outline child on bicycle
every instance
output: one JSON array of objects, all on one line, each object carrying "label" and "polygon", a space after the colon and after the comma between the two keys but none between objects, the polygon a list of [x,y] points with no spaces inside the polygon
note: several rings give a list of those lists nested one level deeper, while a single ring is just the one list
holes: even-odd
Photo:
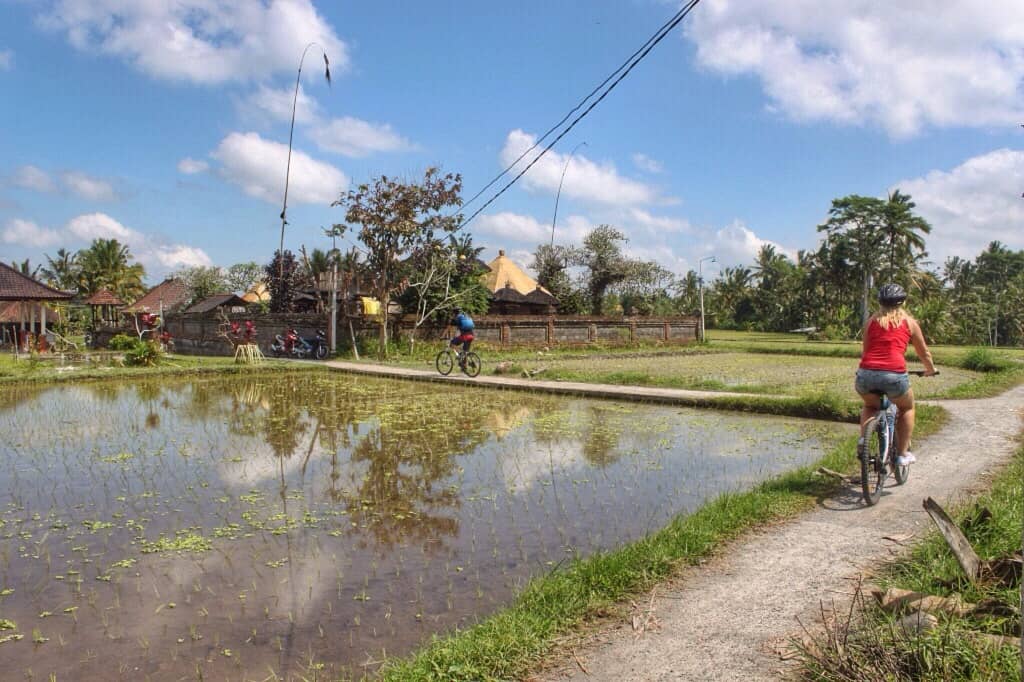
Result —
[{"label": "child on bicycle", "polygon": [[910,384],[904,355],[908,344],[912,344],[925,369],[925,377],[937,373],[918,322],[902,307],[908,295],[900,285],[890,283],[881,287],[878,293],[880,310],[870,317],[863,330],[862,358],[856,376],[855,389],[864,402],[860,417],[861,429],[869,419],[875,416],[880,408],[880,393],[884,393],[898,408],[897,426],[898,466],[906,466],[917,460],[909,449],[915,422],[913,393]]},{"label": "child on bicycle", "polygon": [[460,359],[460,365],[464,367],[465,361],[465,354],[469,352],[471,344],[474,339],[473,333],[475,326],[472,318],[461,309],[458,306],[455,310],[455,315],[450,324],[458,330],[459,334],[450,340],[450,347],[454,347],[461,343],[462,345],[462,356]]}]

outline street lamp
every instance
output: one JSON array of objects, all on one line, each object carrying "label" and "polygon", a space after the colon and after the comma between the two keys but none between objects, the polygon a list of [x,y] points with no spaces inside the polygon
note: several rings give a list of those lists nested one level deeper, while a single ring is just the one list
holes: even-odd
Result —
[{"label": "street lamp", "polygon": [[582,146],[587,146],[587,142],[583,141],[576,145],[570,153],[567,159],[562,172],[556,198],[552,223],[551,240],[550,246],[553,248],[554,234],[561,189],[569,165],[575,152]]},{"label": "street lamp", "polygon": [[717,262],[715,256],[709,256],[700,259],[698,263],[698,277],[700,308],[700,325],[701,341],[706,342],[705,319],[703,289],[702,266],[704,261]]},{"label": "street lamp", "polygon": [[287,205],[293,137],[297,103],[297,98],[301,77],[302,66],[306,55],[309,49],[315,46],[321,50],[325,64],[325,78],[330,86],[331,78],[329,67],[329,60],[324,48],[315,42],[311,42],[305,48],[300,59],[293,99],[293,106],[289,139],[283,206],[280,216],[281,220],[281,228],[279,252],[279,277],[283,280],[284,274],[283,243],[285,227],[288,224],[286,218]]}]

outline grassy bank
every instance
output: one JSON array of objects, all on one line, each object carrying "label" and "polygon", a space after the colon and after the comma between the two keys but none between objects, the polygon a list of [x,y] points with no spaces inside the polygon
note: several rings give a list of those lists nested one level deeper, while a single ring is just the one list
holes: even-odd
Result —
[{"label": "grassy bank", "polygon": [[[748,492],[722,495],[692,515],[678,517],[663,529],[643,539],[616,550],[577,560],[564,568],[532,580],[509,607],[469,629],[436,638],[413,657],[387,662],[381,672],[382,679],[401,682],[416,680],[492,680],[520,678],[550,653],[558,639],[630,596],[643,591],[674,573],[680,566],[695,563],[752,528],[804,511],[814,505],[818,498],[834,492],[836,484],[812,473],[819,465],[838,470],[853,470],[856,437],[850,437],[815,464],[762,483]],[[918,421],[921,436],[941,426],[944,411],[933,408],[920,410]]]},{"label": "grassy bank", "polygon": [[[820,645],[818,651],[804,658],[804,675],[809,679],[1019,680],[1024,661],[1018,648],[1011,646],[991,646],[980,643],[977,632],[1020,638],[1021,614],[1012,612],[1020,606],[1021,590],[1020,584],[978,585],[968,581],[945,542],[936,530],[915,547],[908,558],[887,568],[878,581],[882,587],[895,587],[943,597],[959,596],[968,603],[986,603],[1003,606],[1003,613],[969,618],[942,616],[936,628],[921,635],[909,635],[896,624],[896,616],[884,613],[867,599],[866,610],[853,626],[847,621],[834,626],[842,633],[843,647]],[[1006,556],[1021,549],[1024,512],[1024,447],[1020,447],[1010,465],[995,477],[991,489],[971,503],[951,512],[982,560]],[[986,508],[992,515],[987,518],[979,512]]]},{"label": "grassy bank", "polygon": [[231,357],[180,356],[167,356],[155,367],[141,367],[121,366],[115,363],[78,364],[72,369],[64,369],[50,361],[37,361],[29,359],[16,360],[11,356],[3,354],[0,358],[0,385],[8,384],[43,383],[108,379],[123,379],[148,378],[160,376],[183,375],[248,373],[268,371],[299,371],[319,367],[314,363],[298,363],[269,359],[257,366],[236,364]]}]

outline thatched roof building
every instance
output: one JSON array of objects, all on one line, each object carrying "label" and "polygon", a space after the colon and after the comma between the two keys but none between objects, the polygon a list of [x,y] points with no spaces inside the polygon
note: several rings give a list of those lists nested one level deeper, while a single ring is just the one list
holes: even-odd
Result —
[{"label": "thatched roof building", "polygon": [[483,283],[491,293],[491,305],[488,314],[511,315],[541,315],[553,313],[558,303],[556,298],[529,276],[514,262],[506,256],[504,250],[499,250],[499,255],[488,264],[489,271],[482,276]]}]

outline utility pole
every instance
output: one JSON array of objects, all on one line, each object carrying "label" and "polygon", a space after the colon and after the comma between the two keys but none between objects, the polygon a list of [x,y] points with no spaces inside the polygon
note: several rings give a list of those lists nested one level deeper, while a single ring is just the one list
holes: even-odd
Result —
[{"label": "utility pole", "polygon": [[703,262],[707,260],[713,262],[717,262],[715,256],[709,256],[700,259],[698,263],[698,281],[699,289],[700,311],[700,338],[701,342],[706,342],[705,315],[704,304],[703,287],[702,266]]},{"label": "utility pole", "polygon": [[550,246],[553,248],[555,227],[560,196],[560,194],[566,173],[573,156],[578,149],[582,146],[587,146],[587,142],[583,141],[576,145],[570,153],[563,168],[557,193],[556,194],[556,198],[553,216]]}]

